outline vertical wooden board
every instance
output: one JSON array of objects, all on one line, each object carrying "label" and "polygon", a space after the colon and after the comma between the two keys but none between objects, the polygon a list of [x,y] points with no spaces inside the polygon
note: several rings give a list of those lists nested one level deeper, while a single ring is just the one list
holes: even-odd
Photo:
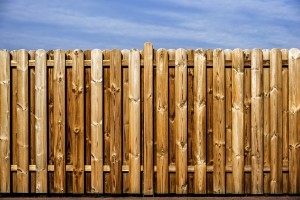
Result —
[{"label": "vertical wooden board", "polygon": [[[48,127],[47,131],[48,147],[48,164],[53,166],[54,162],[54,138],[53,140],[54,132],[54,92],[53,75],[54,69],[49,67],[47,67],[47,77],[48,75],[47,82],[47,95],[48,118],[48,122],[47,127]],[[54,193],[54,172],[48,172],[48,192],[50,193]],[[47,60],[53,60],[54,58],[54,52],[55,51],[51,50],[47,52]]]},{"label": "vertical wooden board", "polygon": [[213,134],[213,178],[213,192],[216,194],[221,194],[225,193],[225,67],[224,52],[220,49],[215,49],[213,52]]},{"label": "vertical wooden board", "polygon": [[[153,81],[154,83],[153,76],[153,45],[150,43],[145,43],[144,46],[144,93],[145,97],[144,104],[144,157],[144,178],[143,176],[144,184],[144,188],[143,195],[154,195],[153,180],[154,169],[153,162],[153,127],[154,129],[153,122]],[[165,150],[168,151],[168,148]]]},{"label": "vertical wooden board", "polygon": [[[206,110],[207,116],[207,128],[206,151],[207,149],[206,155],[207,163],[208,167],[213,165],[213,68],[209,67],[211,68],[207,68],[207,112]],[[207,193],[212,195],[213,191],[213,173],[209,172],[208,174],[207,172]],[[213,51],[209,49],[206,52],[207,61],[208,60],[213,60]]]},{"label": "vertical wooden board", "polygon": [[194,56],[194,79],[193,104],[194,108],[193,129],[194,133],[192,136],[193,163],[194,167],[194,194],[206,194],[206,173],[207,169],[206,162],[206,103],[206,54],[203,49],[196,49]]},{"label": "vertical wooden board", "polygon": [[111,167],[110,165],[111,185],[111,193],[116,194],[120,194],[121,192],[122,173],[121,144],[122,134],[121,130],[122,126],[121,115],[121,80],[122,76],[121,69],[121,54],[120,50],[115,49],[111,51],[110,58],[110,123],[111,142],[110,145],[110,159]]},{"label": "vertical wooden board", "polygon": [[[12,67],[11,74],[12,79],[11,82],[11,126],[12,130],[11,141],[12,148],[11,146],[11,158],[12,164],[17,165],[17,117],[17,69],[16,67]],[[13,193],[17,192],[17,172],[11,172],[11,178],[12,186],[11,190]],[[14,60],[18,61],[17,50],[16,52],[15,50],[10,52],[11,56],[11,59]]]},{"label": "vertical wooden board", "polygon": [[[169,117],[169,124],[168,122],[169,128],[168,127],[169,132],[169,146],[168,144],[169,150],[169,166],[175,166],[175,162],[176,156],[175,152],[176,146],[175,139],[175,66],[170,66],[169,69],[168,86],[169,96],[168,94],[169,100],[168,98],[169,104],[169,114],[168,119]],[[176,177],[175,173],[169,173],[169,193],[175,193],[176,191]],[[175,50],[173,49],[169,49],[168,52],[168,59],[171,60],[175,60]]]},{"label": "vertical wooden board", "polygon": [[94,107],[91,110],[91,168],[91,193],[103,193],[103,102],[103,59],[103,55],[102,51],[98,49],[94,49],[91,53],[91,97],[90,101],[91,101],[90,105]]},{"label": "vertical wooden board", "polygon": [[[225,107],[226,111],[225,116],[225,133],[226,137],[225,142],[225,148],[226,152],[225,159],[226,157],[225,163],[225,167],[232,167],[232,66],[226,66],[225,71]],[[225,178],[226,184],[226,194],[234,193],[233,192],[233,187],[232,172],[226,172]],[[225,57],[225,61],[232,61],[232,50],[228,49],[225,49],[224,52]]]},{"label": "vertical wooden board", "polygon": [[[263,103],[263,112],[264,114],[263,119],[264,123],[263,128],[263,138],[264,144],[263,149],[264,153],[263,157],[264,161],[264,165],[263,168],[270,168],[270,92],[269,94],[270,88],[270,68],[263,68],[263,92],[264,96]],[[270,173],[265,171],[264,176],[264,185],[263,183],[264,189],[264,193],[270,193]],[[265,49],[263,51],[262,49],[263,56],[263,60],[269,60],[269,50]]]},{"label": "vertical wooden board", "polygon": [[[36,139],[35,126],[35,76],[35,68],[30,67],[28,68],[29,72],[29,100],[28,98],[30,111],[29,122],[30,125],[29,130],[29,165],[36,165],[36,147],[35,143]],[[36,172],[29,172],[29,183],[30,181],[29,192],[32,193],[36,193]],[[28,53],[28,59],[31,60],[35,60],[35,50],[30,50]]]},{"label": "vertical wooden board", "polygon": [[[282,134],[282,145],[283,149],[282,160],[282,166],[286,168],[288,168],[289,162],[289,142],[288,115],[288,111],[289,107],[288,102],[289,97],[288,90],[288,82],[289,84],[288,75],[288,68],[283,68],[282,71],[282,121],[282,127],[283,125]],[[288,177],[288,172],[284,172],[286,173],[283,173],[283,193],[286,194],[288,193],[289,184]],[[288,60],[288,51],[287,49],[283,49],[281,50],[282,56],[282,60]]]},{"label": "vertical wooden board", "polygon": [[157,172],[156,189],[156,193],[160,194],[169,192],[168,187],[169,172],[168,159],[168,55],[166,49],[159,49],[156,53],[156,96],[155,94],[156,108],[156,133],[159,137],[157,140],[156,166]]},{"label": "vertical wooden board", "polygon": [[47,193],[48,189],[47,172],[47,68],[46,64],[47,58],[46,51],[41,49],[36,51],[35,81],[35,132],[36,162],[36,186],[35,191],[38,193]]},{"label": "vertical wooden board", "polygon": [[140,54],[138,50],[134,49],[130,51],[129,64],[128,75],[129,73],[129,182],[130,180],[129,187],[129,193],[136,194],[140,193],[140,187],[141,189],[140,180],[140,143],[141,127],[140,121],[141,123],[140,114],[141,110],[140,105],[140,96],[141,98],[140,89],[140,76],[141,78],[140,69]]},{"label": "vertical wooden board", "polygon": [[17,78],[17,85],[18,83],[17,90],[17,153],[18,158],[17,161],[18,164],[17,169],[17,193],[29,193],[29,158],[28,160],[29,154],[28,146],[29,140],[29,114],[28,107],[29,109],[28,100],[29,97],[28,92],[29,87],[28,82],[28,53],[23,49],[18,51],[18,55]]},{"label": "vertical wooden board", "polygon": [[[110,79],[110,68],[104,68],[104,118],[104,165],[110,165],[110,144],[111,140],[110,125]],[[111,180],[110,173],[105,173],[104,176],[104,193],[110,193],[111,189]],[[105,60],[109,60],[110,58],[110,52],[109,50],[105,50],[101,53],[103,53],[103,59]]]},{"label": "vertical wooden board", "polygon": [[[123,79],[122,80],[122,91],[123,89],[122,98],[123,102],[122,103],[122,111],[123,121],[122,119],[123,136],[122,140],[123,154],[123,165],[128,165],[129,161],[129,111],[129,106],[128,87],[128,67],[123,67],[122,70]],[[129,189],[129,177],[128,173],[123,173],[123,193],[128,193]],[[123,50],[121,51],[122,55],[122,60],[126,60],[129,61],[129,50]]]},{"label": "vertical wooden board", "polygon": [[[245,69],[244,70],[244,119],[244,159],[245,157],[244,164],[247,166],[251,165],[251,68],[247,68]],[[251,194],[251,173],[247,172],[244,177],[245,183],[244,182],[245,190],[245,194]],[[247,49],[245,50],[244,51],[244,61],[250,61],[251,59],[251,50]]]},{"label": "vertical wooden board", "polygon": [[53,79],[52,77],[53,83],[53,111],[52,109],[53,115],[53,136],[54,172],[54,193],[66,193],[66,168],[65,163],[66,165],[65,141],[65,125],[66,121],[65,110],[66,105],[65,104],[65,82],[66,78],[65,73],[65,52],[59,49],[54,51],[54,62]]},{"label": "vertical wooden board", "polygon": [[[84,89],[85,97],[84,101],[85,107],[84,106],[85,119],[85,146],[85,157],[84,155],[85,161],[85,165],[91,165],[91,70],[90,66],[86,66],[84,70],[84,74],[85,90]],[[91,173],[89,172],[85,172],[85,192],[87,193],[91,193]],[[91,50],[85,50],[84,53],[84,59],[87,60],[91,60]]]},{"label": "vertical wooden board", "polygon": [[175,120],[175,125],[176,147],[176,194],[187,194],[188,189],[187,180],[187,102],[187,71],[187,55],[186,50],[182,49],[177,49],[175,53],[175,111],[176,115]]},{"label": "vertical wooden board", "polygon": [[11,130],[10,123],[11,112],[10,108],[11,108],[10,86],[11,82],[10,78],[11,74],[10,63],[10,53],[6,50],[0,50],[0,94],[1,94],[0,99],[0,157],[1,168],[0,173],[0,193],[10,193],[11,191],[10,171],[11,153],[10,149],[11,141],[11,136],[10,134]]},{"label": "vertical wooden board", "polygon": [[240,49],[234,49],[232,55],[232,166],[233,188],[233,193],[238,194],[243,194],[244,192],[244,132],[244,109],[243,105],[244,101],[244,60],[243,51]]},{"label": "vertical wooden board", "polygon": [[[189,66],[187,70],[188,70],[187,84],[187,121],[188,119],[187,126],[188,129],[187,134],[187,146],[189,147],[187,150],[187,156],[188,166],[189,166],[193,165],[193,147],[192,143],[193,131],[193,127],[194,109],[193,92],[194,88],[193,84],[194,74],[194,67],[190,66]],[[188,182],[187,180],[188,189],[187,193],[191,193],[191,195],[194,191],[194,173],[188,173],[187,176]],[[187,52],[187,60],[194,60],[194,50],[192,49],[188,49]]]},{"label": "vertical wooden board", "polygon": [[289,194],[295,194],[300,193],[300,144],[300,137],[299,130],[300,118],[299,114],[300,98],[300,83],[299,79],[300,73],[300,53],[298,49],[294,48],[289,50],[289,148]]},{"label": "vertical wooden board", "polygon": [[[72,136],[72,125],[71,118],[72,120],[73,116],[72,99],[72,68],[67,66],[66,71],[66,79],[67,85],[66,83],[67,89],[66,95],[67,101],[67,113],[66,117],[67,125],[67,132],[66,137],[67,135],[66,142],[66,164],[69,165],[73,165],[73,157],[72,148],[74,141],[73,143]],[[72,172],[67,172],[66,175],[66,180],[67,178],[66,185],[66,192],[68,193],[72,193],[73,191],[73,176]],[[72,60],[72,50],[67,50],[65,53],[65,59],[68,60]]]},{"label": "vertical wooden board", "polygon": [[251,194],[263,194],[263,139],[264,123],[263,119],[264,115],[264,109],[263,105],[264,101],[263,96],[263,55],[261,49],[255,49],[252,51],[251,66],[251,115],[252,113],[251,122],[251,148],[252,146],[251,152],[252,156],[251,161],[252,166],[251,181],[252,182],[251,189]]},{"label": "vertical wooden board", "polygon": [[270,189],[272,194],[282,194],[282,72],[282,60],[281,51],[278,49],[272,49],[270,53],[270,129],[271,133],[270,137],[271,157],[271,178]]},{"label": "vertical wooden board", "polygon": [[83,54],[82,50],[74,50],[72,53],[72,62],[73,60],[72,69],[72,93],[71,100],[72,112],[76,112],[72,115],[71,122],[71,128],[73,144],[72,148],[73,158],[73,193],[84,193],[84,90],[84,69]]}]

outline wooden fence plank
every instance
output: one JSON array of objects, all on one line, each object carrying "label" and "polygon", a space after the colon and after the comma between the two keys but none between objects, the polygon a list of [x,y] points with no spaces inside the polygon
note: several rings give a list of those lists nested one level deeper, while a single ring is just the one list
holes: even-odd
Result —
[{"label": "wooden fence plank", "polygon": [[263,71],[262,64],[263,56],[262,51],[258,49],[254,49],[252,52],[251,65],[251,96],[251,111],[252,115],[251,120],[251,137],[252,157],[251,162],[252,160],[252,167],[256,169],[252,171],[251,176],[251,194],[263,194],[263,135],[264,121],[262,120],[264,116],[263,113],[264,106],[263,108]]},{"label": "wooden fence plank", "polygon": [[91,193],[103,193],[103,67],[102,63],[103,57],[102,51],[98,49],[93,49],[91,52],[91,104],[93,107],[91,110],[91,169],[92,167],[91,176]]},{"label": "wooden fence plank", "polygon": [[213,51],[213,100],[213,145],[214,143],[213,152],[213,167],[214,171],[213,176],[213,192],[220,194],[225,193],[225,66],[224,53],[221,49],[217,49]]},{"label": "wooden fence plank", "polygon": [[244,60],[243,51],[240,49],[234,49],[232,56],[232,166],[233,188],[233,193],[238,194],[244,194],[244,142],[243,144],[244,138],[244,111],[243,107],[244,99]]},{"label": "wooden fence plank", "polygon": [[140,140],[141,132],[140,121],[141,123],[140,114],[141,110],[140,105],[140,96],[141,98],[140,89],[141,85],[140,84],[140,76],[141,78],[140,69],[140,54],[138,50],[134,49],[130,51],[129,64],[129,123],[129,182],[130,180],[129,187],[129,192],[135,194],[140,193],[140,152]]},{"label": "wooden fence plank", "polygon": [[110,170],[111,180],[111,193],[116,194],[121,194],[121,181],[122,171],[121,146],[122,132],[121,127],[122,129],[121,112],[121,81],[122,77],[121,68],[121,54],[120,50],[115,49],[111,51],[110,60],[111,60],[110,73],[110,103],[110,132],[111,136],[110,151],[110,163],[111,163],[110,167],[111,171]]},{"label": "wooden fence plank", "polygon": [[157,160],[156,168],[157,170],[156,193],[168,193],[168,181],[169,177],[168,166],[168,55],[166,49],[159,49],[156,53],[156,99],[156,132],[159,137],[157,140],[157,154],[156,152]]},{"label": "wooden fence plank", "polygon": [[289,50],[289,189],[290,187],[289,194],[295,194],[300,193],[300,162],[299,164],[300,156],[300,137],[299,133],[300,127],[300,82],[299,78],[300,74],[300,53],[298,49],[294,48]]},{"label": "wooden fence plank", "polygon": [[176,142],[176,194],[187,194],[188,187],[187,182],[187,55],[186,50],[182,49],[177,49],[175,55],[175,111],[176,115],[175,118],[175,124],[176,130],[175,128]]},{"label": "wooden fence plank", "polygon": [[53,121],[54,129],[53,133],[54,133],[53,141],[54,153],[54,193],[66,193],[66,167],[65,138],[65,125],[66,121],[65,106],[66,108],[65,101],[65,91],[66,93],[65,84],[66,77],[65,74],[65,52],[59,49],[54,51],[54,60],[55,64],[54,68],[53,77],[53,93]]},{"label": "wooden fence plank", "polygon": [[[212,166],[213,164],[213,68],[207,68],[207,135],[206,142],[207,150],[206,154],[207,162],[207,166]],[[207,191],[208,195],[213,193],[213,173],[207,173]],[[209,49],[207,50],[206,51],[206,56],[207,60],[209,59],[213,60],[213,51]]]},{"label": "wooden fence plank", "polygon": [[[52,68],[47,68],[47,95],[47,101],[48,113],[47,111],[48,117],[48,125],[47,123],[48,128],[47,131],[48,131],[47,135],[48,143],[48,164],[53,166],[54,162],[54,112],[54,86],[53,77],[54,69]],[[48,172],[48,192],[50,193],[54,193],[54,172]],[[50,49],[47,53],[47,59],[52,60],[54,60],[54,51]]]},{"label": "wooden fence plank", "polygon": [[[245,85],[244,94],[244,159],[245,157],[244,164],[247,165],[251,165],[251,68],[245,68],[244,71],[244,87]],[[245,181],[244,185],[245,187],[245,194],[251,194],[251,174],[246,172],[244,177]],[[251,62],[251,50],[249,49],[245,49],[244,52],[244,61]]]},{"label": "wooden fence plank", "polygon": [[[84,97],[85,108],[84,106],[85,125],[84,130],[85,128],[85,151],[84,155],[85,165],[91,165],[91,66],[88,66],[84,68],[84,83],[85,81],[84,93],[85,99]],[[86,171],[85,176],[85,193],[91,193],[91,173]],[[84,53],[84,59],[89,60],[91,60],[91,50],[85,50]]]},{"label": "wooden fence plank", "polygon": [[[225,133],[226,137],[225,141],[226,145],[225,144],[226,153],[225,158],[226,156],[225,167],[231,167],[232,169],[232,67],[230,66],[226,66],[225,71],[225,106],[226,110],[225,117]],[[234,193],[233,192],[233,182],[232,173],[227,173],[225,174],[226,188],[226,194]],[[232,50],[228,49],[224,49],[225,60],[225,64],[228,60],[232,61]]]},{"label": "wooden fence plank", "polygon": [[[175,66],[171,66],[173,67],[169,67],[169,83],[168,81],[169,88],[168,86],[169,94],[169,122],[169,128],[168,126],[169,132],[169,146],[168,144],[169,150],[169,166],[175,166],[176,156],[176,147],[175,122]],[[171,193],[175,193],[176,191],[176,174],[174,173],[169,173],[169,192]],[[175,49],[170,49],[169,48],[168,53],[169,60],[171,59],[175,60]]]},{"label": "wooden fence plank", "polygon": [[74,50],[72,53],[73,66],[72,67],[72,90],[71,103],[74,114],[72,115],[71,122],[71,128],[73,144],[72,148],[73,158],[73,167],[74,165],[73,174],[73,193],[84,193],[84,90],[84,71],[83,58],[83,54],[82,50]]},{"label": "wooden fence plank", "polygon": [[[282,165],[284,168],[288,168],[289,158],[289,140],[288,117],[288,111],[289,107],[288,102],[289,102],[288,85],[288,68],[283,68],[282,71],[282,121],[283,128],[282,131],[282,146],[283,150],[282,157]],[[283,174],[283,194],[287,194],[288,192],[289,185],[288,184],[288,173],[286,172],[284,173]],[[287,49],[283,49],[281,50],[282,56],[282,60],[287,60],[288,58],[288,51]]]},{"label": "wooden fence plank", "polygon": [[28,94],[28,53],[23,49],[18,51],[18,56],[17,77],[17,153],[18,159],[17,164],[18,162],[17,181],[17,193],[29,193],[29,174],[28,170],[29,166],[29,158],[28,160],[29,152],[28,146],[29,138],[29,117]]},{"label": "wooden fence plank", "polygon": [[[263,106],[263,111],[264,115],[263,120],[264,121],[263,134],[264,148],[263,146],[264,157],[263,155],[264,163],[264,168],[266,167],[270,168],[270,93],[269,95],[270,87],[270,69],[268,68],[263,68],[263,91],[264,95]],[[264,185],[263,183],[264,189],[264,193],[270,193],[270,173],[264,173]],[[263,60],[271,58],[270,57],[270,51],[266,49],[264,49],[263,51],[262,49],[263,56]]]},{"label": "wooden fence plank", "polygon": [[0,100],[0,161],[1,165],[0,176],[0,193],[10,193],[11,191],[10,184],[11,186],[10,175],[10,168],[11,156],[10,158],[11,153],[10,149],[11,141],[10,130],[11,132],[10,123],[11,112],[10,109],[11,102],[10,93],[10,83],[11,85],[10,76],[10,55],[9,51],[5,50],[1,50],[0,53],[0,95],[1,93]]},{"label": "wooden fence plank", "polygon": [[[128,94],[129,90],[128,79],[128,68],[122,68],[123,80],[123,84],[122,82],[123,88],[122,87],[123,93],[123,114],[122,112],[123,118],[123,145],[123,162],[124,166],[129,164],[129,98]],[[123,193],[128,193],[129,189],[129,174],[124,172],[123,177]],[[122,55],[122,59],[128,61],[129,59],[129,50],[123,50],[121,51]]]},{"label": "wooden fence plank", "polygon": [[144,157],[144,188],[143,195],[154,195],[153,182],[153,170],[154,172],[153,163],[153,127],[154,129],[153,122],[153,45],[150,43],[145,43],[144,46],[144,93],[145,97],[144,104]]},{"label": "wooden fence plank", "polygon": [[36,57],[35,80],[35,132],[36,136],[35,140],[36,152],[36,165],[37,169],[36,174],[36,193],[47,193],[48,187],[47,182],[48,184],[47,177],[47,71],[46,60],[47,58],[45,50],[36,50]]},{"label": "wooden fence plank", "polygon": [[[31,68],[27,69],[29,70],[29,97],[29,165],[36,165],[36,148],[35,141],[36,143],[35,123],[35,68]],[[36,172],[29,172],[29,181],[30,179],[29,192],[32,193],[36,193]],[[36,55],[36,50],[30,50],[28,53],[28,59],[31,60],[36,60],[35,53]]]},{"label": "wooden fence plank", "polygon": [[282,194],[282,134],[282,62],[281,51],[278,49],[272,49],[270,53],[270,118],[270,126],[271,136],[270,140],[271,154],[271,179],[270,188],[272,194]]},{"label": "wooden fence plank", "polygon": [[194,60],[195,64],[194,69],[194,115],[193,125],[194,127],[193,142],[193,153],[195,170],[194,175],[194,194],[206,194],[206,170],[207,166],[206,165],[206,55],[204,49],[196,49],[194,56]]}]

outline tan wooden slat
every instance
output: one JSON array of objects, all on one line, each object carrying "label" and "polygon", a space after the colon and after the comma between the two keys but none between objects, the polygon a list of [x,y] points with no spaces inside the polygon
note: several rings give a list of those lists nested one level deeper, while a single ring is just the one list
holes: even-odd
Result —
[{"label": "tan wooden slat", "polygon": [[281,51],[278,49],[272,49],[270,53],[270,118],[270,128],[271,134],[270,138],[271,156],[271,178],[270,189],[272,194],[282,194],[282,172],[279,171],[280,168],[282,168],[282,60]]},{"label": "tan wooden slat", "polygon": [[[128,91],[129,87],[128,82],[128,68],[122,68],[123,80],[123,84],[122,82],[123,88],[122,87],[123,93],[123,114],[122,112],[123,120],[122,124],[123,130],[123,160],[122,158],[123,162],[124,165],[128,165],[129,161],[129,102]],[[128,193],[129,189],[129,174],[124,172],[123,177],[123,193]],[[129,50],[123,50],[121,51],[122,55],[122,59],[125,60],[129,60]]]},{"label": "tan wooden slat", "polygon": [[[169,146],[168,144],[169,150],[169,165],[175,166],[176,154],[176,150],[175,123],[175,69],[173,65],[169,70],[169,83],[168,81],[169,88],[168,86],[169,94],[169,117],[168,115],[169,121],[169,128],[168,126],[169,134]],[[169,193],[175,193],[176,191],[176,177],[175,173],[169,173]],[[169,49],[168,52],[168,56],[169,60],[171,59],[175,59],[175,49]]]},{"label": "tan wooden slat", "polygon": [[252,115],[251,120],[251,136],[252,166],[256,168],[251,174],[251,180],[252,184],[251,191],[252,194],[263,194],[263,159],[262,161],[263,155],[263,131],[264,125],[263,116],[263,108],[264,110],[263,103],[263,75],[262,60],[263,56],[262,51],[258,49],[254,49],[251,56],[252,56],[251,63],[252,61],[251,76],[251,111]]},{"label": "tan wooden slat", "polygon": [[[207,140],[206,138],[207,144],[206,143],[207,149],[207,156],[206,154],[207,161],[207,165],[213,165],[213,68],[207,68]],[[213,191],[213,174],[211,173],[207,173],[207,193],[212,195]],[[213,59],[213,51],[209,49],[210,50],[206,50],[206,54],[207,60],[212,59]]]},{"label": "tan wooden slat", "polygon": [[[226,157],[225,163],[225,167],[232,167],[232,66],[226,66],[225,73],[225,107],[226,111],[225,116],[225,137],[226,135],[225,142],[225,148],[226,152],[225,159]],[[226,188],[226,194],[230,194],[233,193],[233,180],[232,173],[227,173],[225,174]],[[229,59],[231,62],[232,58],[232,50],[228,49],[224,49],[225,60],[225,64]]]},{"label": "tan wooden slat", "polygon": [[300,81],[299,79],[300,75],[300,54],[299,49],[294,48],[289,50],[289,194],[295,194],[300,193],[300,162],[299,164],[300,156],[300,136],[299,132],[300,128]]},{"label": "tan wooden slat", "polygon": [[243,106],[244,100],[244,65],[243,67],[244,60],[243,51],[240,49],[234,49],[232,55],[232,164],[233,172],[232,170],[233,184],[233,193],[238,194],[244,194],[244,128],[244,104]]},{"label": "tan wooden slat", "polygon": [[[282,71],[282,120],[282,127],[283,125],[282,132],[282,146],[283,150],[282,157],[282,166],[284,167],[288,167],[289,157],[289,133],[288,124],[289,126],[288,117],[288,96],[289,98],[288,89],[288,68],[283,68]],[[283,173],[283,194],[287,194],[288,192],[288,184],[289,180],[288,173]],[[288,59],[288,51],[287,49],[283,49],[281,50],[282,56],[282,60],[284,60]]]},{"label": "tan wooden slat", "polygon": [[121,54],[120,50],[115,49],[111,51],[110,60],[111,60],[110,69],[110,110],[110,132],[111,136],[110,151],[110,157],[111,169],[110,173],[111,177],[111,193],[115,194],[119,194],[123,191],[121,189],[122,183],[121,185],[122,178],[121,180],[122,173],[121,166],[122,168],[121,155],[121,141],[122,137],[121,116],[121,82],[122,78],[121,69]]},{"label": "tan wooden slat", "polygon": [[46,60],[47,58],[45,50],[36,50],[36,57],[35,80],[35,132],[36,136],[35,140],[36,152],[36,164],[37,168],[36,177],[36,193],[47,193],[48,187],[47,182],[48,184],[47,177],[47,75]]},{"label": "tan wooden slat", "polygon": [[157,174],[156,189],[156,193],[168,193],[168,133],[168,63],[168,55],[166,49],[159,49],[156,53],[156,93],[155,97],[156,105],[156,132],[158,137],[157,142],[157,154],[156,152],[157,160]]},{"label": "tan wooden slat", "polygon": [[[244,154],[245,152],[244,157],[245,158],[244,163],[246,165],[251,165],[251,68],[245,68],[244,71],[244,87],[245,85],[244,94]],[[245,190],[245,194],[251,194],[251,174],[246,172],[245,173],[244,177],[245,179],[245,184],[244,182]],[[244,61],[251,62],[251,53],[252,53],[250,49],[245,49],[244,52]]]},{"label": "tan wooden slat", "polygon": [[103,67],[102,63],[103,57],[102,51],[98,49],[93,49],[91,52],[91,60],[92,58],[91,67],[91,103],[92,107],[91,112],[91,193],[103,193],[103,169],[102,171],[103,165]]},{"label": "tan wooden slat", "polygon": [[175,124],[176,146],[176,194],[187,194],[188,189],[187,180],[187,55],[186,50],[182,49],[177,49],[175,55]]},{"label": "tan wooden slat", "polygon": [[140,89],[141,85],[140,84],[141,77],[140,68],[140,54],[138,50],[134,49],[130,51],[129,64],[129,68],[128,72],[129,76],[129,131],[129,182],[130,180],[129,187],[129,193],[136,194],[140,193],[140,147],[141,127],[140,122],[141,124],[140,114],[141,110],[140,105],[140,97],[141,99]]},{"label": "tan wooden slat", "polygon": [[[263,149],[264,155],[263,160],[264,158],[264,167],[266,167],[270,168],[270,92],[269,94],[270,88],[270,69],[268,68],[264,68],[263,71],[263,91],[264,95],[263,104],[263,111],[264,115],[263,119],[264,123],[263,128],[263,137],[264,145]],[[270,193],[270,173],[264,173],[264,182],[263,186],[264,188],[264,193]],[[270,51],[266,49],[262,50],[263,55],[263,59],[269,59],[270,57]]]},{"label": "tan wooden slat", "polygon": [[10,149],[11,141],[10,130],[11,132],[10,123],[11,112],[10,109],[11,102],[10,93],[10,87],[11,81],[10,74],[10,55],[9,51],[5,50],[1,50],[0,53],[0,92],[1,96],[0,97],[0,161],[1,165],[0,176],[0,193],[10,193],[11,191],[10,184],[11,186],[10,173],[11,152]]},{"label": "tan wooden slat", "polygon": [[84,193],[84,172],[83,174],[84,168],[84,90],[84,73],[83,58],[83,54],[82,50],[74,50],[72,53],[73,66],[72,67],[72,88],[71,103],[74,114],[72,115],[71,122],[72,141],[74,142],[72,147],[73,161],[74,170],[73,171],[73,193]]},{"label": "tan wooden slat", "polygon": [[[84,130],[85,128],[85,150],[84,155],[85,165],[91,165],[91,70],[90,65],[89,67],[85,67],[84,72],[84,80],[85,86],[84,93],[85,105],[84,109],[85,123]],[[87,172],[89,173],[85,173],[85,193],[91,193],[91,173]],[[91,50],[85,50],[84,53],[84,59],[91,59]]]},{"label": "tan wooden slat", "polygon": [[194,60],[195,64],[194,69],[194,115],[193,125],[194,127],[193,142],[193,151],[195,171],[194,174],[194,194],[206,194],[206,167],[207,169],[206,162],[206,55],[204,49],[196,49],[194,56]]},{"label": "tan wooden slat", "polygon": [[213,100],[213,145],[214,143],[213,152],[213,161],[214,165],[213,182],[213,192],[220,194],[225,193],[225,70],[224,53],[221,49],[217,49],[213,51]]},{"label": "tan wooden slat", "polygon": [[65,84],[66,77],[65,74],[65,52],[59,49],[54,51],[54,60],[55,64],[53,74],[53,114],[54,138],[53,136],[54,159],[54,166],[55,170],[54,175],[54,193],[66,193],[66,182],[65,177],[66,179],[65,167],[66,163],[65,142],[65,123],[66,119],[65,108],[66,107],[65,102],[65,91],[66,93]]},{"label": "tan wooden slat", "polygon": [[29,193],[29,174],[28,170],[29,162],[28,155],[29,157],[29,151],[28,147],[29,139],[29,117],[28,94],[28,53],[23,49],[18,51],[18,59],[19,63],[17,67],[17,154],[18,158],[17,161],[18,165],[17,178],[17,193]]},{"label": "tan wooden slat", "polygon": [[144,104],[144,157],[144,165],[145,169],[144,174],[144,188],[143,195],[154,195],[153,182],[153,127],[154,129],[153,122],[153,66],[153,45],[150,43],[145,43],[144,46],[144,93],[145,97]]}]

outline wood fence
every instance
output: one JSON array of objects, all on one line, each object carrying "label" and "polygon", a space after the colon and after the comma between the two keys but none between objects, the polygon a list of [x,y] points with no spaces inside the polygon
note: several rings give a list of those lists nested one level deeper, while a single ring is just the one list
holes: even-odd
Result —
[{"label": "wood fence", "polygon": [[204,50],[164,49],[154,50],[151,43],[145,43],[144,50],[83,50],[28,51],[22,50],[14,51],[0,50],[0,193],[124,193],[149,195],[174,193],[179,194],[222,194],[226,193],[241,194],[300,194],[300,53],[299,49],[245,50]]}]

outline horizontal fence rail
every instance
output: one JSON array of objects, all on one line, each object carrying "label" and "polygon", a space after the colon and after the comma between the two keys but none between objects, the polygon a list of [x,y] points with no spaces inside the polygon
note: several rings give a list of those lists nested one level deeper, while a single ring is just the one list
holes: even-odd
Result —
[{"label": "horizontal fence rail", "polygon": [[0,193],[54,193],[139,194],[149,195],[160,194],[300,194],[300,49],[252,49],[216,50],[154,49],[152,43],[145,43],[144,50],[72,50],[30,51],[20,50],[14,51],[0,50]]}]

